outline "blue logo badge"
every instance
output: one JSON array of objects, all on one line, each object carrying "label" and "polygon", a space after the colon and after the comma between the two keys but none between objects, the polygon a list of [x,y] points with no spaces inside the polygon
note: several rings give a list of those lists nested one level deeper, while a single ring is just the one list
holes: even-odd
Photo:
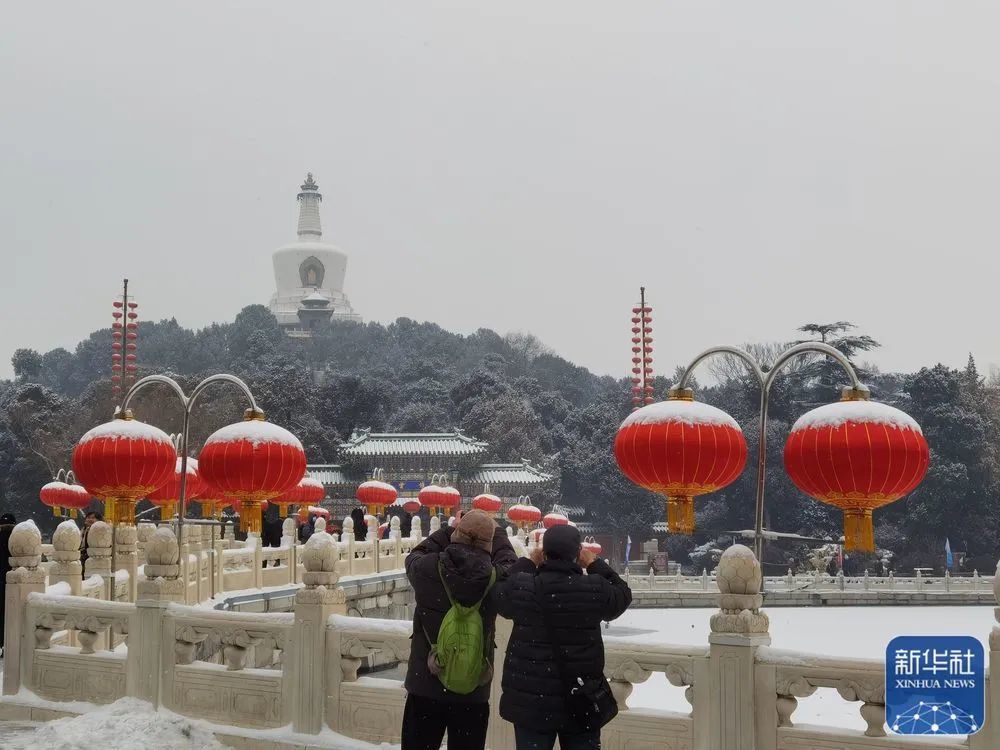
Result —
[{"label": "blue logo badge", "polygon": [[985,712],[985,657],[983,645],[976,639],[968,636],[901,636],[893,639],[887,647],[885,667],[886,681],[886,720],[891,732],[902,735],[972,735],[981,729]]}]

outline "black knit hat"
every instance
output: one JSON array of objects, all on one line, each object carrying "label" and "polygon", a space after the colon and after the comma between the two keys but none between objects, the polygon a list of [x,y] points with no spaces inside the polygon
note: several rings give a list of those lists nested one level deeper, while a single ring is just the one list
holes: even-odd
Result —
[{"label": "black knit hat", "polygon": [[543,536],[543,550],[548,558],[574,562],[578,559],[581,548],[581,537],[577,527],[566,525],[557,525],[546,530]]}]

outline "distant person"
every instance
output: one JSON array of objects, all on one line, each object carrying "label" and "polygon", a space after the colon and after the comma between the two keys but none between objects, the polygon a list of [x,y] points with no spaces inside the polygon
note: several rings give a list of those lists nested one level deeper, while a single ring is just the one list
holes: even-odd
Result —
[{"label": "distant person", "polygon": [[500,715],[514,724],[517,750],[551,750],[558,736],[560,750],[598,750],[601,728],[617,714],[617,705],[604,675],[605,658],[600,623],[618,618],[631,604],[632,594],[624,580],[593,552],[583,549],[579,532],[574,526],[554,526],[545,532],[541,549],[535,548],[530,558],[521,558],[510,570],[507,578],[496,586],[493,594],[499,614],[514,621],[504,666]]},{"label": "distant person", "polygon": [[298,531],[299,542],[305,544],[314,532],[314,515],[309,515],[305,520],[301,522]]},{"label": "distant person", "polygon": [[[265,513],[262,523],[262,532],[261,536],[262,546],[267,547],[277,548],[281,546],[283,521],[276,513]],[[279,566],[279,562],[276,558],[274,561],[274,567]],[[266,560],[262,562],[262,567],[267,567]]]},{"label": "distant person", "polygon": [[81,534],[80,558],[81,566],[81,570],[85,570],[85,564],[88,557],[87,546],[87,541],[88,533],[92,525],[98,521],[103,521],[103,516],[100,512],[91,511],[85,514]]},{"label": "distant person", "polygon": [[5,609],[6,575],[11,569],[9,561],[9,541],[16,522],[15,516],[11,513],[4,513],[0,518],[0,656],[3,656],[5,624]]},{"label": "distant person", "polygon": [[[411,652],[404,684],[407,693],[401,732],[402,750],[438,750],[447,730],[448,745],[459,750],[483,750],[486,741],[494,647],[495,610],[489,592],[517,559],[506,533],[483,511],[471,511],[458,526],[441,528],[414,548],[404,562],[415,599]],[[467,636],[472,633],[481,636],[474,642]],[[448,639],[448,647],[440,639]]]},{"label": "distant person", "polygon": [[366,541],[368,528],[365,518],[365,510],[359,507],[351,511],[350,516],[354,524],[354,535],[355,541]]}]

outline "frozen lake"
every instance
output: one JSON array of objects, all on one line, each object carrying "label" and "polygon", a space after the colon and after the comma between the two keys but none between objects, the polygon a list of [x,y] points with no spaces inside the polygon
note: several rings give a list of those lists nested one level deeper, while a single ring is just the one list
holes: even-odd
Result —
[{"label": "frozen lake", "polygon": [[[979,639],[987,650],[989,634],[996,623],[993,607],[876,607],[774,608],[766,610],[771,622],[772,648],[808,652],[826,656],[884,659],[885,648],[891,639],[900,635],[969,635]],[[628,611],[605,631],[606,635],[624,637],[631,641],[667,643],[683,645],[707,645],[710,617],[717,609],[638,609]],[[812,697],[799,700],[799,706],[792,718],[795,723],[834,725],[864,730],[866,726],[859,713],[860,703],[849,703],[840,698],[834,689],[819,689]],[[630,708],[655,708],[689,713],[691,707],[684,698],[683,689],[670,685],[663,674],[656,673],[646,682],[635,686],[629,701]]]}]

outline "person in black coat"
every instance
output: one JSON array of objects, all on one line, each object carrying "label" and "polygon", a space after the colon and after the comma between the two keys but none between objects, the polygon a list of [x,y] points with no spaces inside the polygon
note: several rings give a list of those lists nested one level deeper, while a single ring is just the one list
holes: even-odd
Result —
[{"label": "person in black coat", "polygon": [[[555,651],[557,647],[566,673],[574,678],[603,680],[605,662],[601,623],[618,618],[631,604],[632,594],[624,580],[596,555],[583,549],[579,532],[573,526],[554,526],[544,533],[542,551],[536,551],[533,558],[521,558],[510,570],[507,578],[494,588],[493,594],[499,614],[512,620],[513,627],[504,666],[500,715],[514,724],[517,750],[551,750],[558,735],[561,750],[587,750],[600,748],[600,730],[584,731],[568,714],[565,701],[570,687],[562,681]],[[536,589],[536,576],[556,642],[550,639]]]},{"label": "person in black coat", "polygon": [[[270,511],[270,507],[265,513],[262,522],[262,527],[261,542],[263,547],[268,547],[277,548],[281,546],[283,527],[283,521],[276,512]],[[266,560],[262,562],[262,567],[267,567]],[[277,567],[279,563],[276,559],[273,566]]]},{"label": "person in black coat", "polygon": [[356,508],[351,511],[350,516],[354,524],[354,535],[355,541],[361,542],[366,540],[368,529],[367,523],[365,519],[365,510],[361,508]]},{"label": "person in black coat", "polygon": [[0,656],[2,654],[4,643],[5,621],[5,603],[6,575],[11,569],[9,561],[10,554],[9,549],[9,541],[16,522],[15,516],[10,513],[5,513],[0,518]]},{"label": "person in black coat", "polygon": [[[490,675],[484,675],[484,683],[468,695],[448,691],[431,669],[428,659],[443,619],[450,608],[448,590],[460,605],[469,606],[483,600],[480,611],[483,621],[487,656],[491,665],[494,648],[495,609],[487,593],[492,572],[499,581],[517,559],[506,533],[483,511],[472,511],[464,516],[458,525],[439,529],[419,544],[406,558],[405,567],[415,598],[411,651],[404,686],[407,692],[402,729],[402,750],[438,750],[447,729],[449,746],[462,750],[481,750],[485,745],[489,713]],[[446,592],[442,577],[449,587]]]}]

